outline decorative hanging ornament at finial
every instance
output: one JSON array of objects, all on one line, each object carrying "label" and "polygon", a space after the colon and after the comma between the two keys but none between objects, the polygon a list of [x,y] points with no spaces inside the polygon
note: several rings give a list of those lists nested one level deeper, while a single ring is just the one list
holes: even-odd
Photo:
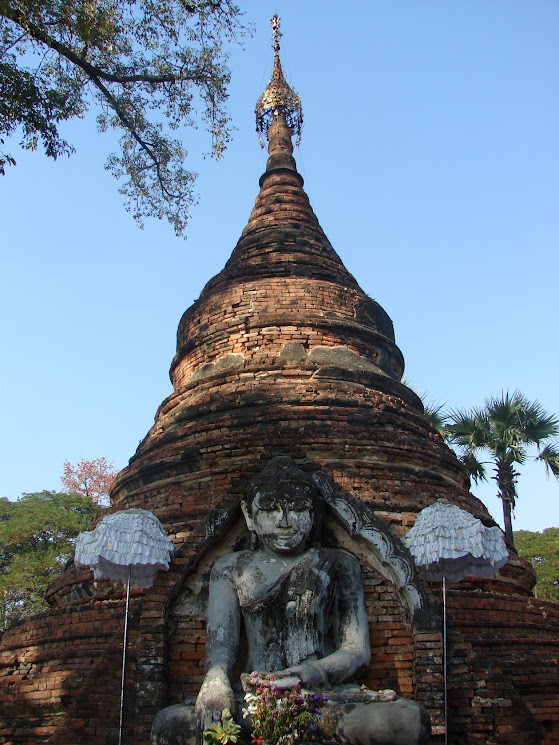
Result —
[{"label": "decorative hanging ornament at finial", "polygon": [[268,130],[276,116],[283,113],[288,126],[297,137],[296,144],[300,145],[303,116],[300,98],[285,81],[279,57],[280,39],[282,35],[280,29],[280,18],[275,13],[270,22],[272,27],[274,56],[274,66],[271,80],[257,102],[255,110],[256,120],[256,127],[262,147],[264,147],[263,135],[267,136]]}]

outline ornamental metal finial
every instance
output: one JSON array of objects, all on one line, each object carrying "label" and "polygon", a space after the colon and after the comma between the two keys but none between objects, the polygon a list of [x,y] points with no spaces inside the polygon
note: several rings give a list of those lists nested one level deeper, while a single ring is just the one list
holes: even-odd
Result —
[{"label": "ornamental metal finial", "polygon": [[273,41],[273,48],[276,57],[279,53],[280,45],[279,40],[282,36],[280,29],[280,19],[276,12],[270,21],[272,27]]},{"label": "ornamental metal finial", "polygon": [[276,115],[283,114],[288,126],[297,137],[296,144],[300,145],[303,116],[300,98],[285,81],[279,57],[280,39],[282,35],[280,29],[280,18],[275,13],[270,22],[272,27],[274,58],[274,66],[271,80],[257,102],[255,110],[256,120],[256,127],[261,145],[265,146],[262,135],[266,135]]}]

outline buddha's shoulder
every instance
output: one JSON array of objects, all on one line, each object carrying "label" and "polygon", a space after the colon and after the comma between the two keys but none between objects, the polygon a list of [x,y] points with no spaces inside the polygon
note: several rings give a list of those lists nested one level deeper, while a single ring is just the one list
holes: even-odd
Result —
[{"label": "buddha's shoulder", "polygon": [[221,575],[232,576],[255,560],[254,551],[248,550],[231,552],[222,556],[216,560],[212,570],[212,576]]}]

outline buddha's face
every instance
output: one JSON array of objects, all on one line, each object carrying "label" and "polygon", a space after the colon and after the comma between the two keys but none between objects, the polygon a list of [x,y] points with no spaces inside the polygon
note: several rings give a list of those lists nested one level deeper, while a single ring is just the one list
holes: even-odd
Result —
[{"label": "buddha's face", "polygon": [[256,533],[263,547],[274,553],[287,554],[297,554],[305,550],[308,538],[313,526],[313,498],[307,485],[299,483],[283,483],[274,488],[269,488],[256,494],[250,509],[243,503],[243,510],[249,529]]}]

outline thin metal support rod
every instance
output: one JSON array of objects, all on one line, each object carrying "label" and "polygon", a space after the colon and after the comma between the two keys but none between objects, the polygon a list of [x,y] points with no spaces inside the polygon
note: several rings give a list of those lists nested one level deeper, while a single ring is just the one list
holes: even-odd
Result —
[{"label": "thin metal support rod", "polygon": [[444,574],[443,577],[443,653],[444,667],[443,666],[444,673],[444,711],[445,733],[445,745],[448,745],[448,717],[447,672],[447,618],[446,595],[446,582]]},{"label": "thin metal support rod", "polygon": [[118,743],[121,745],[122,741],[123,717],[124,693],[126,656],[127,642],[128,617],[129,605],[130,583],[130,571],[129,571],[126,589],[125,623],[124,624],[123,652],[122,663],[121,688],[119,725],[119,738]]}]

